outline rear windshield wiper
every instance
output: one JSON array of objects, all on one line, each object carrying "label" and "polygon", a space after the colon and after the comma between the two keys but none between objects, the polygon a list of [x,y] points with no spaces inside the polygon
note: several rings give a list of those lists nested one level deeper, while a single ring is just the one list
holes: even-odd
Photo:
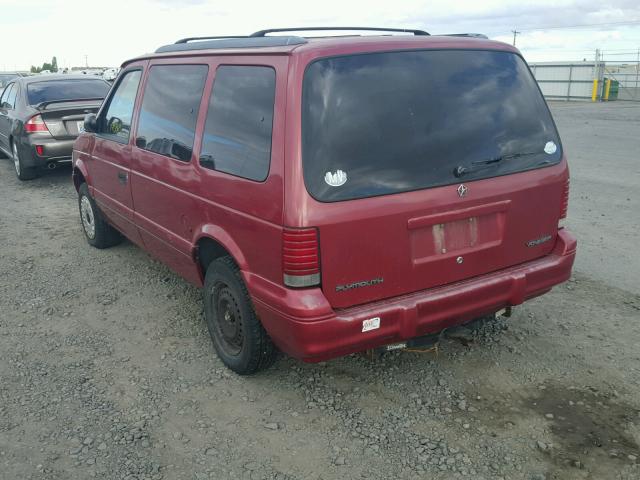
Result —
[{"label": "rear windshield wiper", "polygon": [[471,162],[470,166],[460,165],[454,168],[454,176],[461,177],[467,174],[498,164],[502,161],[537,154],[543,152],[524,152],[518,153],[508,154],[488,159]]}]

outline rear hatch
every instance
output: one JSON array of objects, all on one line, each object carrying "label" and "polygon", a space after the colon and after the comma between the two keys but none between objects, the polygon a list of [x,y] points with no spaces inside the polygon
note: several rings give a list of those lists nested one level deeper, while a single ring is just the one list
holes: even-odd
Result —
[{"label": "rear hatch", "polygon": [[306,189],[316,201],[308,208],[307,223],[319,229],[322,289],[333,307],[342,308],[392,297],[470,278],[547,255],[554,246],[567,175],[558,134],[545,102],[522,57],[511,52],[483,50],[424,50],[376,53],[328,58],[315,61],[306,69],[303,91],[303,167]]},{"label": "rear hatch", "polygon": [[30,105],[40,112],[42,118],[53,137],[61,140],[74,138],[83,131],[83,119],[86,114],[97,112],[110,87],[108,83],[99,78],[61,78],[49,79],[44,78],[40,81],[27,83],[27,98]]}]

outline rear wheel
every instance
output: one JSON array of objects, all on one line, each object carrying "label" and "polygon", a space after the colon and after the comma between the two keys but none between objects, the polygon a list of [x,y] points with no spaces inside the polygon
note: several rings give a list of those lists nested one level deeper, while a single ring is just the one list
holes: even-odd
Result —
[{"label": "rear wheel", "polygon": [[216,352],[226,366],[240,375],[249,375],[265,369],[272,365],[277,355],[277,350],[255,313],[249,296],[237,266],[230,257],[226,256],[214,260],[206,271],[204,291],[205,315],[208,327]]},{"label": "rear wheel", "polygon": [[18,178],[22,181],[30,180],[36,178],[38,175],[38,169],[31,167],[25,167],[19,153],[16,142],[12,142],[12,154],[14,165],[15,171]]},{"label": "rear wheel", "polygon": [[87,184],[83,183],[79,188],[78,193],[79,209],[83,230],[89,244],[97,248],[102,249],[113,246],[121,242],[122,238],[119,232],[110,225],[108,223],[90,195]]}]

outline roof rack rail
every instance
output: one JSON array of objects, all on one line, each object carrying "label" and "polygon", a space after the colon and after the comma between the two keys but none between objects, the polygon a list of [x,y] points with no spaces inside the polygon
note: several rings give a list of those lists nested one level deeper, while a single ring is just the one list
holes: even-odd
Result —
[{"label": "roof rack rail", "polygon": [[306,39],[296,36],[272,36],[258,37],[235,36],[231,37],[192,37],[182,39],[172,44],[162,46],[155,51],[155,53],[163,53],[215,49],[256,48],[261,48],[291,46],[300,45],[308,42]]},{"label": "roof rack rail", "polygon": [[204,36],[200,37],[189,37],[177,40],[174,44],[182,44],[187,43],[192,41],[205,40],[223,39],[242,38],[249,38],[246,36]]},{"label": "roof rack rail", "polygon": [[484,34],[478,33],[456,33],[454,34],[439,34],[439,36],[445,36],[464,37],[479,38],[484,39],[488,39],[488,36]]},{"label": "roof rack rail", "polygon": [[415,29],[387,28],[367,27],[293,27],[291,28],[278,28],[261,30],[251,34],[250,37],[264,37],[271,33],[286,32],[309,31],[373,31],[390,32],[411,33],[416,36],[429,36],[430,34],[426,31]]}]

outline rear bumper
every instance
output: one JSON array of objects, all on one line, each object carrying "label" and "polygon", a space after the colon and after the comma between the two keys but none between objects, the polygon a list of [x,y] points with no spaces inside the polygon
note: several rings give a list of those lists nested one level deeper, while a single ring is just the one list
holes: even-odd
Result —
[{"label": "rear bumper", "polygon": [[[440,331],[445,328],[464,323],[480,316],[496,312],[502,308],[521,304],[526,300],[547,292],[554,286],[569,279],[576,254],[576,239],[565,229],[560,229],[553,252],[540,259],[457,283],[347,309],[332,311],[320,289],[298,290],[283,289],[274,295],[264,280],[245,274],[245,279],[251,291],[257,313],[272,338],[281,350],[292,356],[309,362],[320,361]],[[376,317],[380,317],[380,328],[362,333],[362,321]]]},{"label": "rear bumper", "polygon": [[[24,139],[22,143],[19,145],[21,158],[26,167],[45,167],[52,163],[70,163],[75,139],[58,140],[49,136],[30,135]],[[37,145],[42,146],[42,155],[39,155],[36,150]]]}]

